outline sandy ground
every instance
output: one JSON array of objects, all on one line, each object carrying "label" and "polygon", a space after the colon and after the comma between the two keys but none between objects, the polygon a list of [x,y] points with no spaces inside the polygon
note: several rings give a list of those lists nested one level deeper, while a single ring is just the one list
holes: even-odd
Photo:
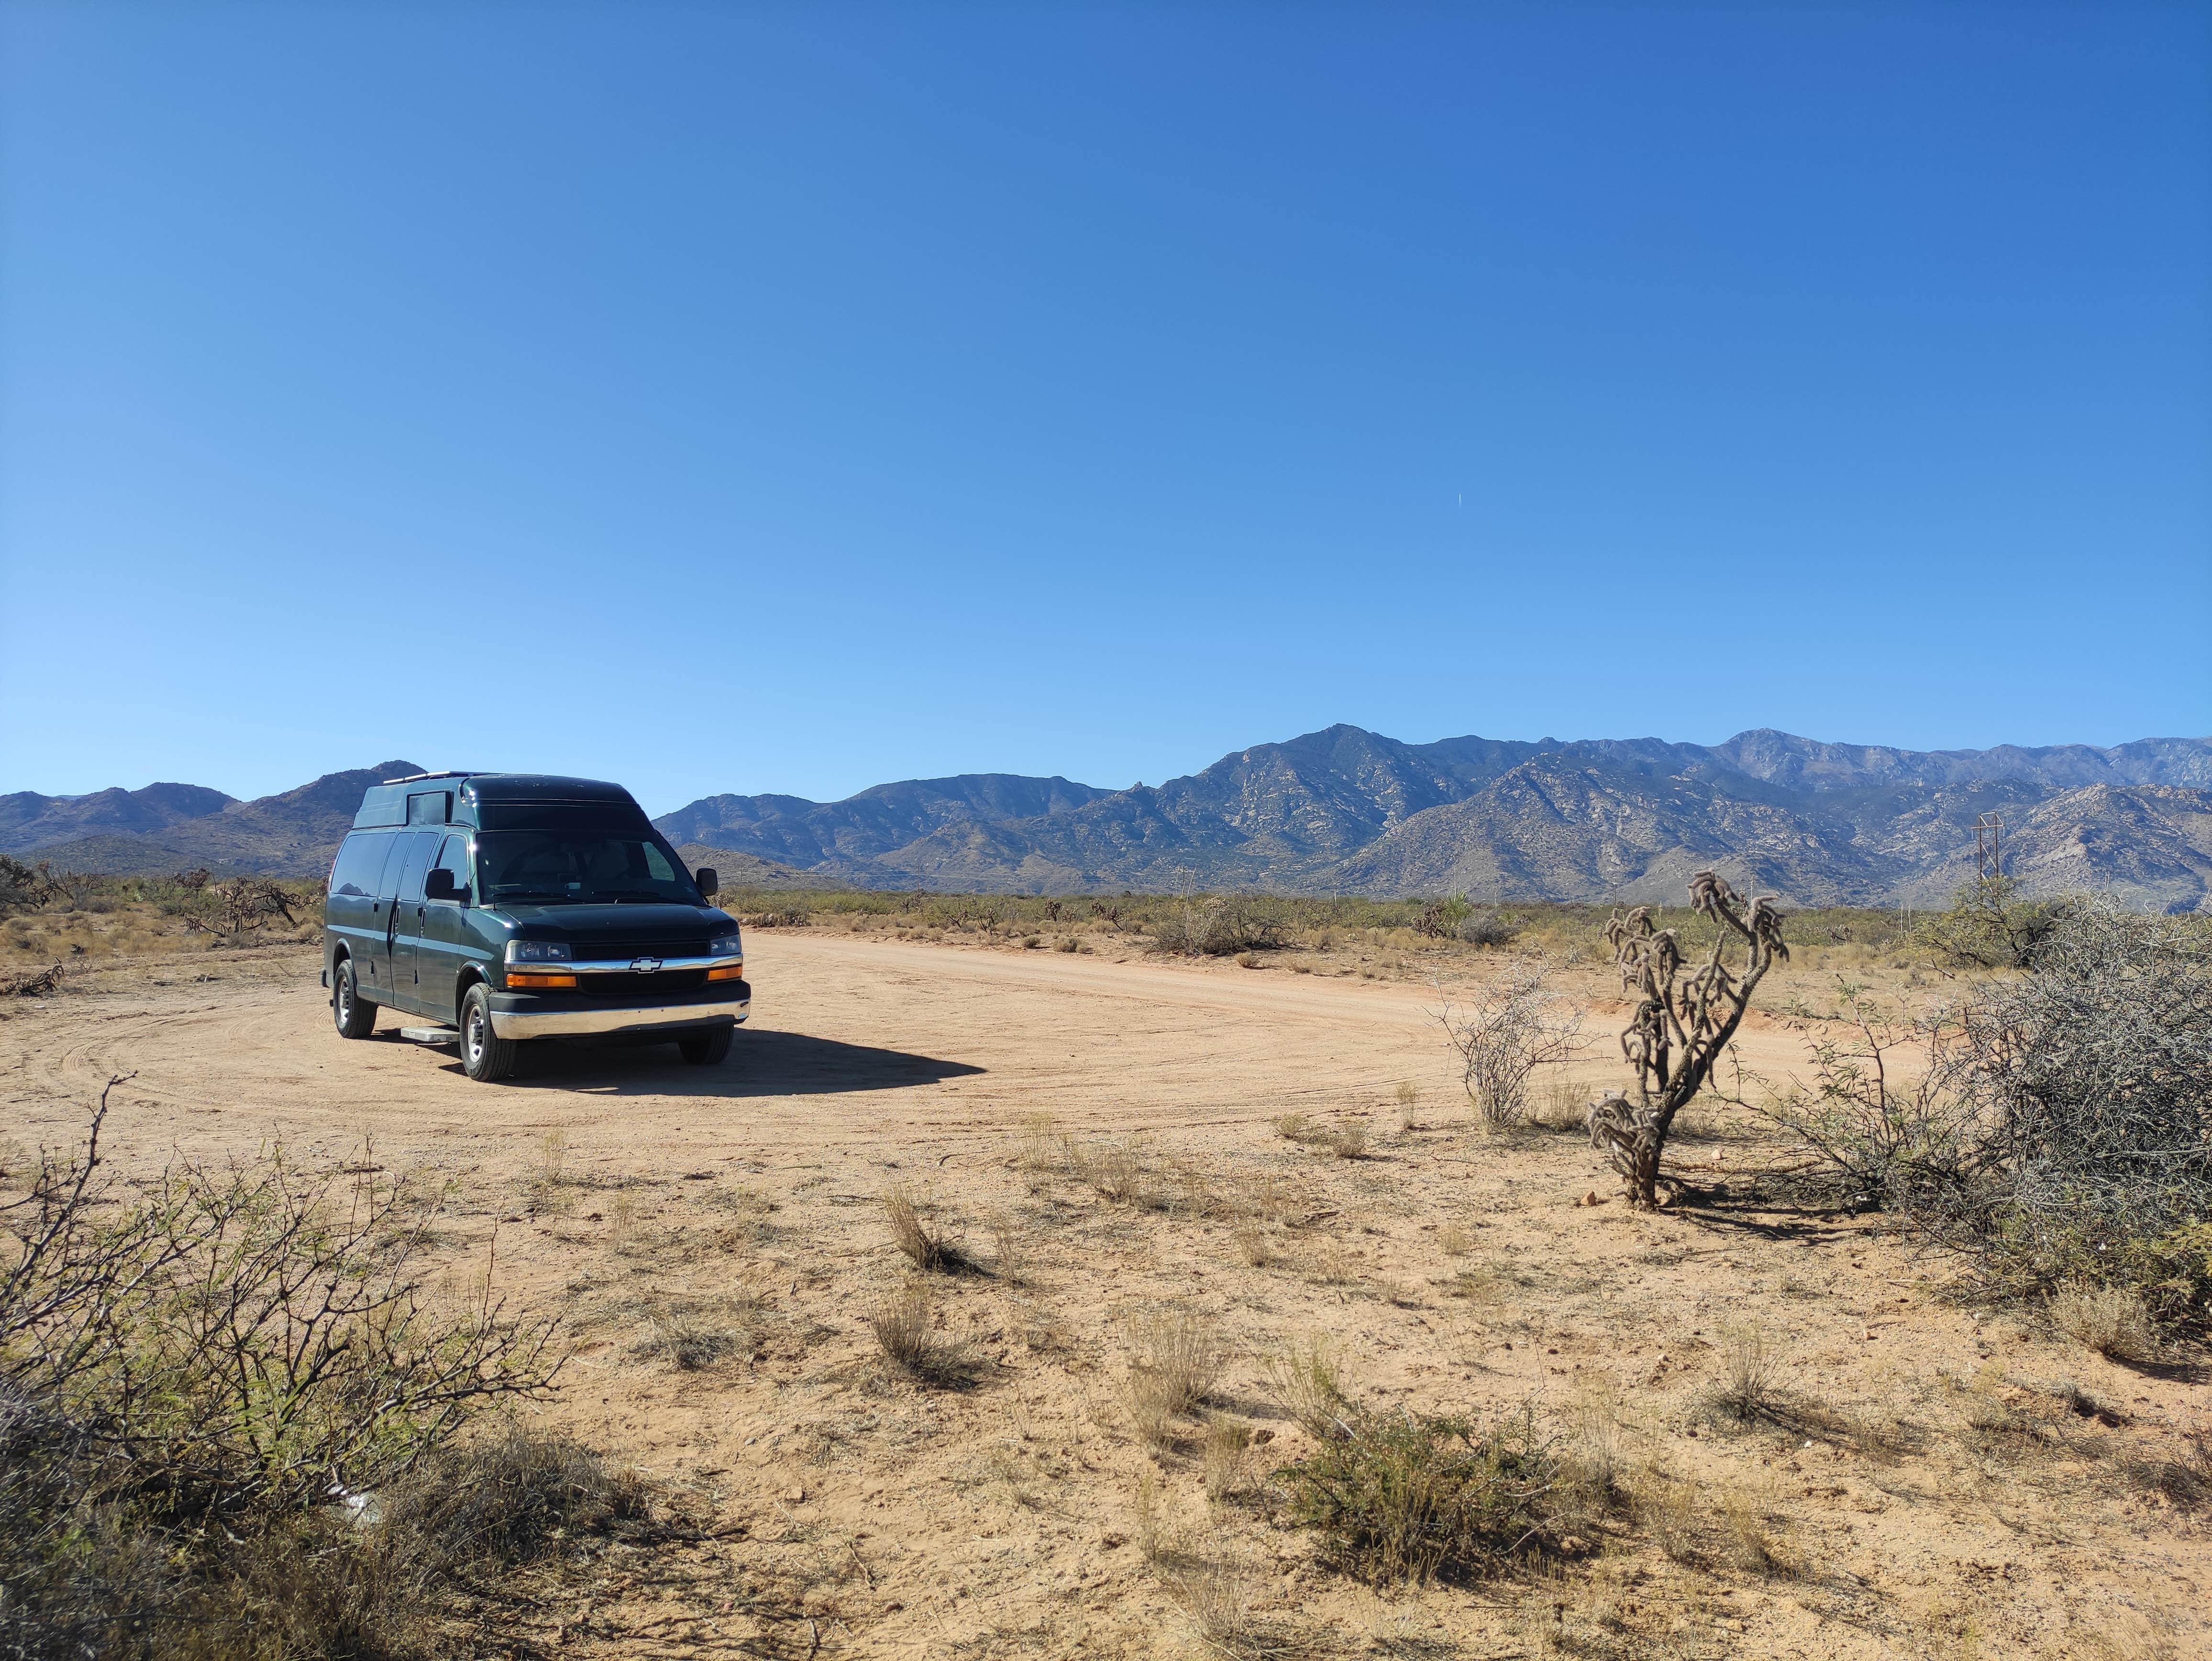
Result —
[{"label": "sandy ground", "polygon": [[[1851,1219],[1780,1209],[1755,1173],[1778,1153],[1754,1128],[1711,1116],[1680,1141],[1676,1163],[1708,1192],[1677,1214],[1576,1203],[1616,1186],[1577,1134],[1485,1135],[1472,1127],[1425,987],[1140,959],[886,942],[811,928],[749,935],[756,1017],[725,1067],[690,1069],[672,1051],[544,1048],[510,1085],[472,1085],[448,1052],[333,1034],[309,950],[210,955],[106,969],[0,1020],[0,1115],[20,1141],[69,1141],[106,1078],[120,1073],[109,1144],[126,1170],[284,1143],[299,1157],[373,1159],[450,1184],[443,1234],[457,1277],[493,1272],[518,1303],[562,1313],[576,1351],[547,1416],[654,1479],[711,1536],[684,1547],[612,1555],[552,1589],[528,1636],[558,1654],[1687,1656],[2188,1656],[2212,1654],[2212,1530],[2140,1480],[2208,1403],[2187,1368],[2125,1370],[2033,1327],[1946,1302],[1935,1270]],[[1267,1364],[1316,1337],[1334,1344],[1358,1400],[1421,1412],[1536,1411],[1563,1439],[1613,1450],[1626,1502],[1573,1564],[1483,1588],[1370,1589],[1316,1566],[1310,1537],[1270,1521],[1264,1478],[1301,1446]],[[1217,1330],[1228,1357],[1209,1404],[1265,1438],[1209,1501],[1195,1420],[1148,1444],[1127,1397],[1135,1331],[1157,1311],[1191,1311]],[[906,1282],[880,1200],[904,1182],[982,1271],[932,1279],[938,1333],[968,1353],[964,1385],[925,1389],[884,1365],[866,1320]],[[1787,1410],[1743,1429],[1709,1408],[1735,1345],[1758,1331]],[[1367,1156],[1345,1159],[1277,1134],[1280,1115],[1367,1129]],[[1780,1070],[1802,1056],[1801,1033],[1763,1019],[1741,1040],[1753,1064]],[[1115,1152],[1135,1192],[1109,1199],[1084,1170]],[[722,1353],[687,1368],[654,1340],[687,1334]],[[2109,1424],[2062,1406],[2066,1382],[2111,1409]],[[1589,981],[1593,1025],[1618,1015]],[[1600,1049],[1577,1085],[1608,1077]]]}]

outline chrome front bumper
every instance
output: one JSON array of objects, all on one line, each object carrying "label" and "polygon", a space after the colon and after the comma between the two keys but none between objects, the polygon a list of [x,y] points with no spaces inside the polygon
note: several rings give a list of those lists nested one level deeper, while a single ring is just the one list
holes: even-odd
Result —
[{"label": "chrome front bumper", "polygon": [[744,1023],[749,1014],[749,985],[746,996],[720,1001],[682,1003],[650,1007],[577,1007],[501,1010],[495,997],[489,1016],[495,1035],[502,1039],[529,1039],[546,1037],[623,1033]]}]

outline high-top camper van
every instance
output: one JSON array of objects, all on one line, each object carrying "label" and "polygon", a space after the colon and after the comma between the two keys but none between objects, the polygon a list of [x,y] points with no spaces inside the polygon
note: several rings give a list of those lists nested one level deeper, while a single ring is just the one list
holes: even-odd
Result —
[{"label": "high-top camper van", "polygon": [[693,1065],[721,1063],[750,1008],[738,925],[709,902],[718,887],[714,870],[688,871],[626,790],[610,782],[535,775],[443,772],[392,781],[368,789],[331,869],[325,916],[325,980],[337,1032],[349,1039],[367,1037],[381,1007],[426,1018],[432,1025],[403,1028],[409,1038],[458,1045],[468,1076],[486,1081],[508,1075],[522,1043],[556,1037],[675,1043]]}]

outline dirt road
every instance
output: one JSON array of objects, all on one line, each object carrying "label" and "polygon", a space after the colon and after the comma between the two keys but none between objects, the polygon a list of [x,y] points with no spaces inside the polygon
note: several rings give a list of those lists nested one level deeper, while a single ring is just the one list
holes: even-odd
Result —
[{"label": "dirt road", "polygon": [[252,959],[162,987],[118,975],[112,988],[0,1030],[9,1097],[34,1135],[61,1135],[112,1074],[132,1074],[112,1121],[118,1146],[228,1149],[269,1133],[302,1150],[338,1155],[369,1135],[396,1159],[471,1162],[525,1157],[550,1129],[565,1129],[571,1159],[669,1163],[898,1142],[934,1159],[953,1149],[990,1150],[1025,1116],[1046,1110],[1075,1128],[1164,1130],[1383,1101],[1403,1078],[1436,1094],[1452,1084],[1428,1011],[1439,1001],[1430,989],[1210,966],[1184,967],[1057,953],[945,950],[809,931],[756,931],[747,938],[756,1013],[726,1067],[693,1070],[665,1047],[629,1051],[542,1044],[512,1085],[490,1089],[468,1081],[451,1053],[409,1043],[386,1013],[374,1039],[350,1045],[334,1037],[311,956]]}]

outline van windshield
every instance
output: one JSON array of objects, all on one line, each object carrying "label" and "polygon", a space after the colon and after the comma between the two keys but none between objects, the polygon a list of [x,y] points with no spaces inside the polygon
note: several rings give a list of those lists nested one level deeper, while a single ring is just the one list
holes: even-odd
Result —
[{"label": "van windshield", "polygon": [[690,877],[658,841],[589,831],[533,830],[480,833],[477,841],[477,864],[486,901],[597,904],[635,901],[699,905],[704,904]]}]

